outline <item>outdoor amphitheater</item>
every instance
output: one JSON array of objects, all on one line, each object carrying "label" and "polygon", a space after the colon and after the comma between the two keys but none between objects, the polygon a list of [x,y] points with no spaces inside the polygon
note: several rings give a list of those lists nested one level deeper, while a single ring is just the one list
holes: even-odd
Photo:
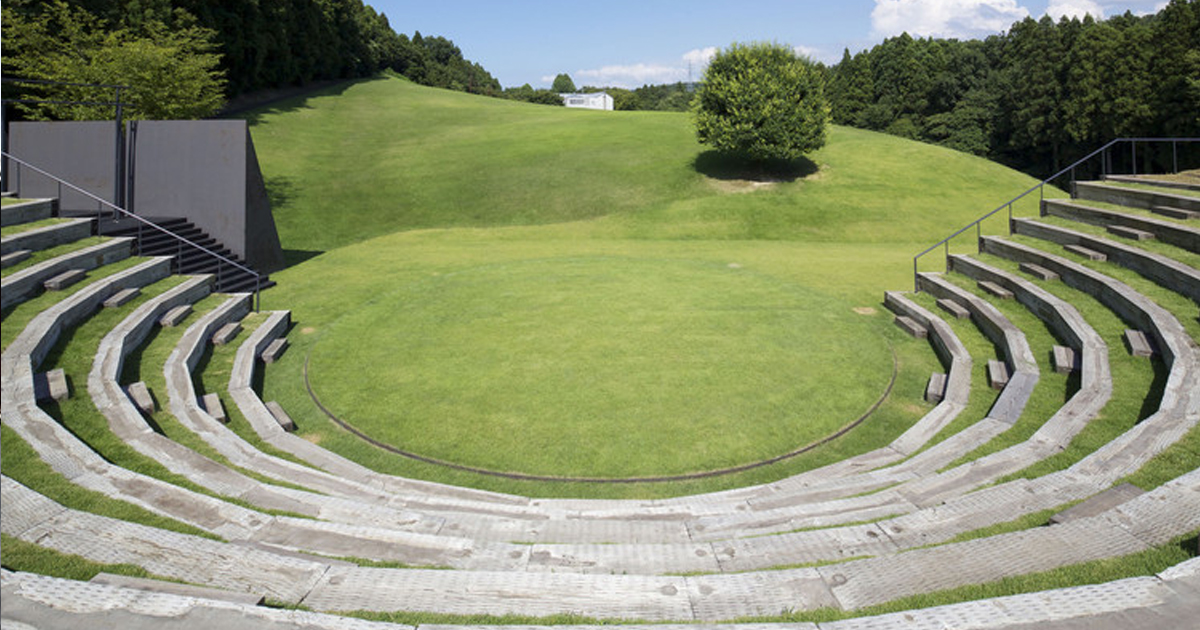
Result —
[{"label": "outdoor amphitheater", "polygon": [[[1127,155],[1187,143],[1118,140],[1079,163],[1101,175],[1076,181],[1072,169],[965,211],[976,223],[925,216],[942,227],[925,249],[882,255],[874,304],[838,296],[837,261],[811,272],[814,285],[775,272],[771,242],[625,239],[592,246],[569,234],[527,244],[520,225],[483,233],[419,232],[399,245],[385,237],[292,263],[262,295],[206,273],[180,273],[179,255],[153,255],[136,236],[97,236],[103,217],[61,218],[55,199],[6,199],[3,209],[3,543],[29,561],[3,570],[3,628],[321,628],[651,625],[736,628],[1186,628],[1200,620],[1200,310],[1200,172],[1183,163],[1147,175]],[[715,363],[728,368],[702,387],[715,393],[695,408],[666,394],[705,377]],[[653,408],[687,421],[631,423],[604,433],[605,418]],[[508,413],[476,416],[457,397],[495,401],[521,382]],[[505,367],[484,371],[490,342],[496,354],[520,352],[521,381]],[[88,581],[58,577],[58,562],[99,568]],[[835,156],[819,163],[812,187],[840,177]],[[268,179],[273,150],[266,126],[254,129]],[[423,266],[421,277],[389,282],[388,266]],[[663,361],[678,357],[665,377],[661,390],[645,387]],[[845,131],[831,142],[904,142]],[[787,424],[794,415],[823,420],[807,434]],[[337,286],[360,283],[356,300],[340,299]],[[728,200],[778,192],[719,191]],[[392,362],[438,378],[393,373]],[[617,230],[601,220],[578,230]],[[701,412],[737,400],[711,419]],[[487,325],[503,332],[464,336]]]}]

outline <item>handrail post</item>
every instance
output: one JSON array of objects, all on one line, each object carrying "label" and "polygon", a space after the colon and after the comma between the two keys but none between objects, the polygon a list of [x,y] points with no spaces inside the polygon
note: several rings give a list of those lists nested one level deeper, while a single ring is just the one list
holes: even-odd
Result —
[{"label": "handrail post", "polygon": [[1008,205],[1008,235],[1011,236],[1013,232],[1013,205],[1011,201]]},{"label": "handrail post", "polygon": [[1136,140],[1131,140],[1131,174],[1137,176],[1137,159],[1136,144]]},{"label": "handrail post", "polygon": [[1178,174],[1179,171],[1178,168],[1177,140],[1172,139],[1172,143],[1173,163],[1172,174]]}]

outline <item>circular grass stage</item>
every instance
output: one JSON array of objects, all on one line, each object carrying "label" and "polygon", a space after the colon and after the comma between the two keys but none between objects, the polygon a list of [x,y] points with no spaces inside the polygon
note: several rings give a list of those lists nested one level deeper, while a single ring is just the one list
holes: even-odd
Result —
[{"label": "circular grass stage", "polygon": [[586,257],[511,262],[477,267],[408,284],[370,301],[325,329],[308,356],[307,376],[312,394],[327,411],[365,437],[406,453],[474,469],[546,477],[624,479],[684,475],[716,471],[775,458],[824,439],[854,422],[881,400],[892,380],[893,364],[886,342],[846,304],[803,287],[729,265],[680,260]]}]

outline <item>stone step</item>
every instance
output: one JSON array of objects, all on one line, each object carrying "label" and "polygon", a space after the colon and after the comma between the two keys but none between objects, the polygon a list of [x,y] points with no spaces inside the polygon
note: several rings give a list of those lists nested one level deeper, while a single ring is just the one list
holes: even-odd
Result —
[{"label": "stone step", "polygon": [[942,298],[937,300],[936,304],[940,308],[958,319],[970,319],[970,311],[955,300],[948,298]]},{"label": "stone step", "polygon": [[1011,291],[992,281],[988,280],[980,280],[977,284],[980,289],[992,295],[1001,299],[1012,299],[1013,295]]},{"label": "stone step", "polygon": [[988,360],[987,368],[989,384],[992,389],[998,390],[1002,390],[1008,383],[1010,375],[1007,365],[1002,361],[994,359]]},{"label": "stone step", "polygon": [[1068,251],[1084,257],[1090,260],[1102,262],[1107,261],[1107,255],[1089,248],[1082,245],[1071,244],[1064,246],[1064,249]]},{"label": "stone step", "polygon": [[72,269],[58,274],[46,280],[43,285],[47,291],[57,291],[62,290],[82,280],[87,276],[87,272],[82,269]]},{"label": "stone step", "polygon": [[934,404],[938,404],[944,399],[947,382],[947,374],[938,372],[931,373],[925,392],[925,401]]},{"label": "stone step", "polygon": [[1054,369],[1057,373],[1070,373],[1079,370],[1080,366],[1080,361],[1078,353],[1072,348],[1060,345],[1055,345],[1052,350],[1052,354]]},{"label": "stone step", "polygon": [[1157,354],[1157,350],[1151,338],[1144,331],[1133,329],[1125,329],[1123,336],[1127,349],[1133,356],[1140,357],[1150,357]]},{"label": "stone step", "polygon": [[1129,227],[1117,225],[1109,225],[1106,228],[1109,233],[1125,238],[1137,241],[1155,240],[1155,234],[1147,231]]},{"label": "stone step", "polygon": [[225,345],[234,339],[242,331],[242,326],[240,322],[231,322],[219,328],[212,338],[213,345]]},{"label": "stone step", "polygon": [[0,257],[0,269],[7,268],[20,263],[30,258],[32,254],[31,250],[23,249],[15,250]]},{"label": "stone step", "polygon": [[193,309],[191,304],[182,304],[171,309],[160,318],[159,322],[162,327],[173,327],[179,324],[191,313]]},{"label": "stone step", "polygon": [[266,402],[266,406],[274,418],[285,431],[292,432],[296,431],[296,426],[294,422],[278,402],[274,401]]},{"label": "stone step", "polygon": [[126,390],[131,400],[143,414],[149,415],[157,410],[157,403],[144,382],[138,381],[127,386]]},{"label": "stone step", "polygon": [[1168,206],[1153,206],[1150,210],[1154,213],[1174,219],[1189,220],[1200,218],[1200,212]]},{"label": "stone step", "polygon": [[1113,487],[1055,515],[1050,518],[1050,524],[1059,524],[1083,518],[1096,516],[1142,495],[1145,491],[1129,483],[1124,483]]},{"label": "stone step", "polygon": [[208,587],[204,587],[181,583],[111,574],[102,572],[93,577],[90,582],[140,591],[189,597],[211,600],[229,602],[250,606],[257,606],[264,603],[265,597],[260,594],[246,593]]},{"label": "stone step", "polygon": [[64,370],[59,368],[35,375],[34,388],[36,399],[40,402],[54,401],[59,402],[69,397],[69,389]]},{"label": "stone step", "polygon": [[894,323],[908,334],[914,338],[923,339],[927,337],[927,330],[915,320],[907,316],[899,315],[894,318]]},{"label": "stone step", "polygon": [[228,424],[229,420],[222,403],[218,394],[214,392],[210,392],[203,395],[201,399],[201,403],[204,409],[210,416],[224,424]]},{"label": "stone step", "polygon": [[140,295],[142,290],[138,287],[130,287],[117,292],[103,302],[104,308],[116,308],[122,306]]},{"label": "stone step", "polygon": [[1041,280],[1048,281],[1058,280],[1060,275],[1038,264],[1029,262],[1023,262],[1018,265],[1020,270]]},{"label": "stone step", "polygon": [[263,351],[261,357],[264,363],[273,363],[279,359],[287,348],[289,344],[288,340],[284,337],[280,337],[271,342]]}]

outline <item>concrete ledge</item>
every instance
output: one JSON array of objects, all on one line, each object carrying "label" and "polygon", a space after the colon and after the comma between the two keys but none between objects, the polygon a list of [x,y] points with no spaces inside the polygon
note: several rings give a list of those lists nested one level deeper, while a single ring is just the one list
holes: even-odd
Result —
[{"label": "concrete ledge", "polygon": [[33,199],[0,207],[0,226],[7,226],[33,222],[53,217],[54,212],[54,199]]},{"label": "concrete ledge", "polygon": [[925,401],[933,404],[937,404],[943,401],[947,384],[947,375],[944,373],[936,372],[931,374],[925,392]]},{"label": "concrete ledge", "polygon": [[219,328],[212,338],[213,345],[225,345],[235,338],[242,331],[242,326],[240,322],[231,322]]},{"label": "concrete ledge", "polygon": [[977,284],[980,289],[992,295],[1001,299],[1013,299],[1013,293],[1007,289],[992,281],[986,280],[980,280]]},{"label": "concrete ledge", "polygon": [[171,309],[160,318],[159,322],[162,327],[173,327],[179,324],[191,313],[193,309],[191,304],[182,304]]},{"label": "concrete ledge", "polygon": [[274,401],[265,403],[270,413],[283,429],[288,432],[293,432],[297,429],[294,422],[278,402]]},{"label": "concrete ledge", "polygon": [[1137,241],[1155,240],[1156,236],[1152,233],[1144,230],[1128,227],[1116,225],[1110,225],[1105,228],[1110,233],[1125,238],[1131,239]]},{"label": "concrete ledge", "polygon": [[207,600],[225,601],[244,605],[257,606],[263,604],[265,600],[264,596],[257,594],[236,592],[226,590],[144,578],[140,578],[104,573],[99,573],[89,581],[95,583],[143,591],[199,598]]},{"label": "concrete ledge", "polygon": [[1059,524],[1079,519],[1096,516],[1125,503],[1145,493],[1142,489],[1129,483],[1124,483],[1113,487],[1051,517],[1049,523],[1054,524]]},{"label": "concrete ledge", "polygon": [[970,311],[953,299],[947,298],[940,298],[936,303],[938,307],[952,315],[957,319],[970,319]]},{"label": "concrete ledge", "polygon": [[122,306],[140,295],[142,290],[138,287],[131,287],[117,292],[103,302],[104,308],[116,308]]},{"label": "concrete ledge", "polygon": [[1046,281],[1053,281],[1059,279],[1059,275],[1035,263],[1027,262],[1023,262],[1018,265],[1020,270],[1041,280]]},{"label": "concrete ledge", "polygon": [[1007,366],[1004,362],[993,359],[988,361],[987,368],[989,384],[992,389],[1001,390],[1008,384],[1010,374]]},{"label": "concrete ledge", "polygon": [[1054,345],[1052,351],[1052,357],[1054,366],[1054,370],[1058,373],[1070,373],[1080,370],[1080,361],[1078,353],[1073,349],[1069,347],[1060,345]]},{"label": "concrete ledge", "polygon": [[44,281],[43,285],[46,290],[51,291],[57,291],[62,290],[84,279],[87,275],[86,271],[79,269],[72,269],[58,274]]},{"label": "concrete ledge", "polygon": [[0,269],[7,268],[23,262],[31,257],[32,253],[30,250],[22,249],[20,250],[16,250],[0,257]]},{"label": "concrete ledge", "polygon": [[279,337],[271,342],[263,351],[261,357],[264,363],[273,363],[279,359],[287,348],[289,344],[288,340],[284,337]]},{"label": "concrete ledge", "polygon": [[897,315],[893,322],[905,332],[914,338],[923,339],[927,337],[927,330],[917,322],[911,318],[903,315]]},{"label": "concrete ledge", "polygon": [[1064,249],[1071,252],[1093,261],[1103,262],[1107,261],[1107,255],[1081,245],[1071,244],[1064,246]]},{"label": "concrete ledge", "polygon": [[125,389],[130,398],[142,413],[148,415],[157,410],[157,406],[154,398],[144,382],[139,381],[131,384]]},{"label": "concrete ledge", "polygon": [[1127,349],[1133,356],[1140,357],[1150,357],[1158,354],[1153,342],[1143,331],[1132,329],[1126,329],[1123,334],[1123,338],[1125,342]]},{"label": "concrete ledge", "polygon": [[92,234],[92,219],[77,219],[17,233],[0,239],[0,256],[22,249],[31,250],[41,250],[86,238]]},{"label": "concrete ledge", "polygon": [[224,424],[228,424],[229,420],[222,403],[218,394],[214,392],[204,394],[201,398],[201,403],[204,409],[210,416]]}]

